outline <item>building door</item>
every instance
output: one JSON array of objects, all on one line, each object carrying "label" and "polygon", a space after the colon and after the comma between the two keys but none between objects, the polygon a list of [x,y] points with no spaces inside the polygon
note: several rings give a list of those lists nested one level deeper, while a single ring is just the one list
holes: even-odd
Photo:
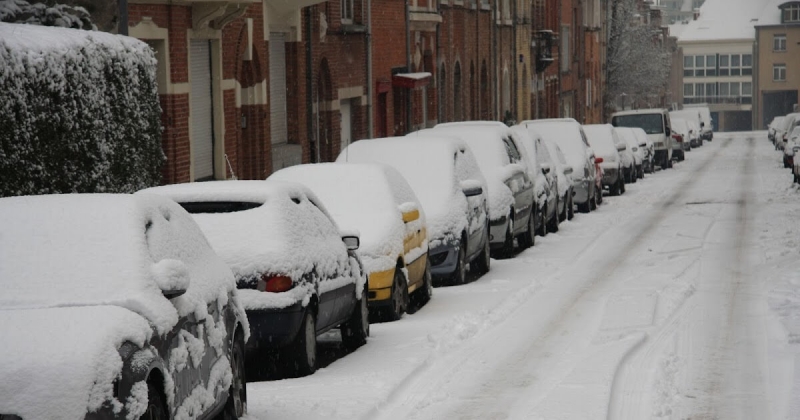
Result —
[{"label": "building door", "polygon": [[192,166],[195,181],[214,179],[214,161],[213,157],[214,141],[214,130],[213,123],[214,117],[211,75],[211,49],[209,40],[192,40],[190,46],[191,61],[190,65],[191,97],[190,111],[191,122],[190,126]]},{"label": "building door", "polygon": [[288,139],[286,77],[286,33],[270,33],[269,46],[269,83],[271,144],[282,144],[287,143]]},{"label": "building door", "polygon": [[343,100],[340,105],[341,121],[341,129],[340,146],[339,153],[343,150],[351,143],[352,139],[352,119],[351,100]]}]

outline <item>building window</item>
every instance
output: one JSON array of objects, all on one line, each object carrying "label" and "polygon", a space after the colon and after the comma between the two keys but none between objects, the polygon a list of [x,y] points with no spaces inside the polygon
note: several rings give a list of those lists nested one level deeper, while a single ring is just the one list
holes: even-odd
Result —
[{"label": "building window", "polygon": [[741,74],[744,76],[748,76],[752,75],[752,54],[743,54],[742,56],[741,67]]},{"label": "building window", "polygon": [[705,95],[705,89],[704,91],[705,86],[703,83],[699,83],[695,85],[695,96],[700,97],[704,97]]},{"label": "building window", "polygon": [[774,65],[773,66],[773,80],[776,81],[786,81],[786,65],[784,64],[776,64]]},{"label": "building window", "polygon": [[783,8],[782,19],[783,23],[796,22],[800,22],[800,4],[791,4]]},{"label": "building window", "polygon": [[706,58],[705,62],[706,66],[706,76],[715,76],[717,75],[716,64],[716,55],[707,55]]},{"label": "building window", "polygon": [[752,83],[750,82],[744,82],[742,83],[741,92],[742,96],[747,97],[753,96],[752,95]]},{"label": "building window", "polygon": [[690,77],[694,76],[694,70],[693,72],[694,64],[694,56],[684,56],[684,77]]},{"label": "building window", "polygon": [[740,90],[740,83],[736,82],[734,82],[730,84],[730,96],[733,97],[739,97],[741,93]]},{"label": "building window", "polygon": [[349,24],[353,24],[354,8],[354,4],[355,0],[341,0],[341,17],[342,23]]},{"label": "building window", "polygon": [[716,95],[716,84],[714,83],[706,83],[705,86],[705,90],[706,96],[711,97],[717,96]]},{"label": "building window", "polygon": [[778,35],[774,35],[773,42],[773,51],[777,52],[781,52],[786,51],[786,35],[784,34],[780,34]]},{"label": "building window", "polygon": [[730,56],[728,55],[720,55],[719,58],[719,76],[729,76],[730,74]]},{"label": "building window", "polygon": [[693,97],[694,95],[694,85],[690,83],[686,83],[685,85],[684,83],[684,96],[687,97]]},{"label": "building window", "polygon": [[730,75],[733,76],[737,76],[741,75],[741,56],[737,54],[733,54],[732,56],[731,54],[730,71]]},{"label": "building window", "polygon": [[719,96],[724,97],[730,96],[729,95],[729,83],[720,83],[719,86]]}]

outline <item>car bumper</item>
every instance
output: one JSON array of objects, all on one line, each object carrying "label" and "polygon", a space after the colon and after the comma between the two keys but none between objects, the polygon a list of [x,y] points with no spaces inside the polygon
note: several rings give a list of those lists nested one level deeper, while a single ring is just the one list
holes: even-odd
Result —
[{"label": "car bumper", "polygon": [[505,243],[506,233],[508,230],[508,217],[504,217],[494,220],[490,220],[490,247],[493,249],[497,249],[502,247]]},{"label": "car bumper", "polygon": [[436,246],[436,247],[429,249],[429,259],[431,266],[431,274],[435,277],[446,277],[451,275],[456,270],[458,263],[458,255],[459,245],[455,243]]},{"label": "car bumper", "polygon": [[305,311],[305,309],[299,302],[289,307],[280,309],[260,310],[247,310],[246,312],[250,326],[251,335],[246,345],[247,352],[267,348],[275,348],[282,347],[292,342],[300,329]]}]

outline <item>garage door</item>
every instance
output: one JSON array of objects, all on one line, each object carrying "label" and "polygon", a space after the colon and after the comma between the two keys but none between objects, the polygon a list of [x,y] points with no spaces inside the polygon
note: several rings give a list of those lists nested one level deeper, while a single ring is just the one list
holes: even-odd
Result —
[{"label": "garage door", "polygon": [[287,113],[286,107],[287,103],[286,84],[286,33],[270,33],[269,46],[269,63],[270,71],[269,75],[270,101],[270,111],[271,141],[273,144],[280,143],[286,143],[288,138]]},{"label": "garage door", "polygon": [[213,157],[213,148],[214,142],[213,131],[213,115],[210,54],[210,40],[192,40],[190,55],[191,59],[190,68],[191,92],[191,119],[190,126],[193,168],[194,172],[194,180],[212,179],[214,174]]}]

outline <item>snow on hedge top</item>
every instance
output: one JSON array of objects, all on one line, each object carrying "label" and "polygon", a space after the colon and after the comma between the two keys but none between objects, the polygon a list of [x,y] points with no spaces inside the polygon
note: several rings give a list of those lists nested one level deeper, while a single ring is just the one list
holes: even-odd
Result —
[{"label": "snow on hedge top", "polygon": [[467,144],[475,156],[479,167],[489,185],[489,216],[491,220],[497,220],[507,215],[514,202],[513,192],[505,182],[511,177],[513,170],[526,170],[521,164],[512,164],[502,139],[512,137],[511,128],[501,123],[467,122],[465,123],[457,123],[441,124],[430,130],[421,130],[434,135],[445,135],[454,136]]},{"label": "snow on hedge top", "polygon": [[[359,279],[351,277],[351,262],[337,225],[331,220],[325,208],[309,189],[301,185],[276,181],[218,181],[210,182],[169,185],[142,190],[170,197],[190,210],[215,251],[232,268],[240,288],[247,287],[263,275],[287,275],[294,281],[294,288],[284,293],[275,293],[244,289],[239,291],[246,309],[284,308],[299,302],[308,303],[317,286],[314,279],[323,279],[319,292],[331,290],[345,283],[356,283]],[[244,205],[237,209],[224,207],[231,203]]]},{"label": "snow on hedge top", "polygon": [[[145,319],[126,309],[103,305],[95,306],[13,310],[3,310],[0,331],[4,343],[0,366],[0,413],[17,415],[25,419],[71,420],[83,418],[88,411],[95,411],[107,401],[120,409],[122,402],[113,399],[113,382],[122,370],[122,361],[117,349],[128,340],[141,348],[153,333]],[[69,283],[65,277],[50,279],[51,283]],[[76,261],[76,266],[85,266],[82,261]]]},{"label": "snow on hedge top", "polygon": [[108,46],[114,46],[132,48],[148,48],[146,43],[134,38],[96,31],[90,31],[76,30],[68,28],[0,23],[0,44],[5,44],[14,49],[27,50],[29,55],[34,56],[46,52],[53,52],[61,54],[70,54],[70,50],[83,46],[92,41],[102,43]]},{"label": "snow on hedge top", "polygon": [[595,124],[593,125],[584,125],[583,128],[589,142],[597,157],[601,157],[608,162],[616,162],[620,161],[620,153],[616,148],[615,137],[613,131],[613,127],[609,124]]},{"label": "snow on hedge top", "polygon": [[411,206],[420,210],[420,217],[416,224],[420,228],[424,226],[424,215],[419,201],[411,188],[399,172],[389,166],[380,164],[330,163],[292,166],[278,171],[270,176],[270,180],[298,182],[311,189],[322,201],[340,227],[346,230],[357,230],[360,234],[360,250],[367,273],[387,270],[395,267],[397,258],[403,256],[406,225],[403,221],[401,207],[407,203]]},{"label": "snow on hedge top", "polygon": [[557,119],[553,120],[536,120],[526,121],[521,124],[533,127],[543,138],[548,139],[558,144],[561,148],[569,165],[573,167],[573,176],[577,177],[582,175],[587,162],[587,149],[580,131],[581,127],[579,123],[572,119]]},{"label": "snow on hedge top", "polygon": [[700,15],[698,19],[688,23],[678,39],[678,42],[715,41],[724,40],[755,40],[754,26],[769,0],[707,0],[700,8]]},{"label": "snow on hedge top", "polygon": [[397,169],[407,181],[422,204],[425,213],[431,247],[444,242],[460,237],[460,233],[468,228],[467,216],[464,209],[468,208],[467,200],[462,191],[461,183],[466,181],[477,182],[487,191],[486,183],[469,148],[461,141],[448,137],[425,135],[415,132],[406,137],[402,137],[361,140],[350,145],[338,155],[337,162],[383,163]]},{"label": "snow on hedge top", "polygon": [[[65,195],[13,197],[0,199],[0,287],[0,309],[38,308],[72,306],[111,305],[124,307],[145,317],[162,333],[171,330],[180,316],[197,311],[197,315],[205,315],[207,303],[217,299],[227,302],[227,292],[234,288],[232,273],[209,247],[198,227],[187,213],[173,202],[160,197],[100,194],[94,195]],[[186,294],[171,301],[164,297],[158,285],[159,263],[164,259],[178,260],[184,265],[190,278],[190,284]]]}]

